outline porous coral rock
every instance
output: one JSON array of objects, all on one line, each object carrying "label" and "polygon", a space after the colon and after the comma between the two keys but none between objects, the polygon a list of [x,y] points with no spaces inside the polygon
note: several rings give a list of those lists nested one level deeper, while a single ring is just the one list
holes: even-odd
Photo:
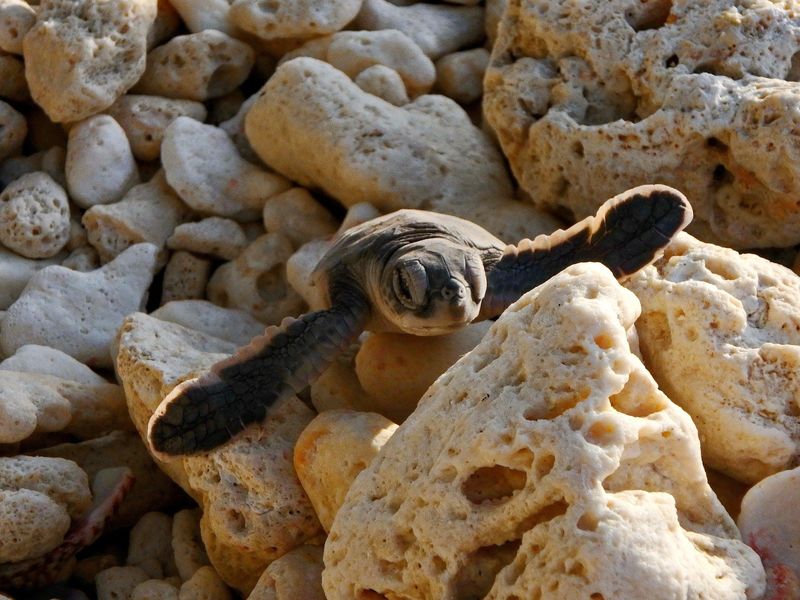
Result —
[{"label": "porous coral rock", "polygon": [[177,226],[167,242],[169,248],[175,250],[183,250],[213,256],[227,260],[234,260],[247,245],[248,240],[242,227],[236,221],[220,217],[209,217],[198,222],[186,223]]},{"label": "porous coral rock", "polygon": [[174,585],[164,580],[156,579],[151,579],[138,584],[131,592],[128,600],[179,600],[179,589]]},{"label": "porous coral rock", "polygon": [[61,262],[61,266],[77,271],[84,272],[92,271],[100,267],[100,257],[96,250],[92,247],[87,245],[77,248],[73,251]]},{"label": "porous coral rock", "polygon": [[204,299],[206,289],[212,269],[212,264],[209,259],[183,251],[177,251],[172,254],[165,268],[162,288],[161,303],[162,305],[175,301]]},{"label": "porous coral rock", "polygon": [[324,529],[328,531],[353,481],[360,472],[365,469],[396,430],[397,425],[383,416],[375,413],[344,410],[330,410],[319,414],[306,427],[298,439],[294,449],[294,465],[299,479],[310,499]]},{"label": "porous coral rock", "polygon": [[143,306],[156,267],[158,249],[150,244],[136,244],[100,269],[87,273],[81,273],[58,266],[50,266],[35,274],[28,283],[23,293],[8,310],[0,334],[0,347],[8,356],[26,344],[37,344],[57,348],[89,366],[106,367],[112,364],[108,346],[125,316]]},{"label": "porous coral rock", "polygon": [[36,22],[36,12],[25,0],[0,0],[0,50],[15,54],[23,54],[23,40],[25,35]]},{"label": "porous coral rock", "polygon": [[119,202],[107,205],[95,205],[85,212],[82,218],[82,222],[87,232],[89,243],[97,250],[101,260],[105,263],[112,260],[128,248],[138,243],[147,242],[163,249],[167,240],[177,226],[188,218],[191,212],[167,183],[163,170],[159,170],[150,181],[132,187]]},{"label": "porous coral rock", "polygon": [[800,307],[800,278],[790,270],[759,257],[701,242],[687,234],[679,235],[658,262],[632,277],[626,285],[639,297],[643,312],[636,325],[645,362],[664,391],[691,415],[700,433],[705,463],[741,481],[753,483],[773,473],[797,465],[800,458]]},{"label": "porous coral rock", "polygon": [[279,324],[286,316],[295,316],[303,312],[305,305],[299,294],[288,284],[286,263],[293,253],[293,247],[288,238],[279,233],[267,233],[256,239],[236,259],[221,266],[214,272],[207,289],[209,299],[220,306],[239,309],[245,311],[266,324]]},{"label": "porous coral rock", "polygon": [[292,188],[273,197],[265,204],[262,214],[265,230],[269,232],[279,232],[288,237],[296,248],[314,239],[328,237],[338,229],[339,224],[327,210],[304,188]]},{"label": "porous coral rock", "polygon": [[[211,563],[226,583],[246,593],[252,589],[266,565],[291,549],[318,535],[321,529],[310,503],[294,473],[291,457],[295,441],[313,416],[313,412],[295,397],[273,407],[268,418],[262,425],[249,428],[233,441],[208,454],[170,460],[160,465],[202,505],[201,533]],[[197,375],[235,350],[236,345],[203,333],[137,313],[129,317],[120,329],[116,343],[116,371],[126,391],[131,415],[140,433],[145,436],[148,419],[164,397],[181,381]]]},{"label": "porous coral rock", "polygon": [[676,187],[686,194],[694,208],[697,231],[704,227],[727,245],[738,247],[790,246],[800,242],[798,154],[795,132],[799,96],[797,59],[800,48],[800,13],[793,3],[760,1],[614,0],[591,6],[551,1],[509,0],[485,83],[484,110],[488,122],[496,132],[518,180],[537,205],[562,209],[578,219],[593,213],[603,200],[631,187],[655,181]]},{"label": "porous coral rock", "polygon": [[362,4],[362,0],[271,0],[267,3],[257,0],[234,0],[230,8],[229,17],[232,22],[243,30],[266,40],[278,39],[315,37],[340,30],[356,16]]},{"label": "porous coral rock", "polygon": [[68,198],[63,188],[44,172],[36,172],[24,175],[6,187],[0,196],[0,242],[8,248],[27,258],[47,258],[56,255],[69,242],[70,226],[70,210]]},{"label": "porous coral rock", "polygon": [[209,29],[200,32],[176,37],[147,54],[147,70],[133,89],[134,93],[198,101],[203,101],[225,95],[239,86],[247,77],[254,63],[254,52],[250,46],[219,31]]},{"label": "porous coral rock", "polygon": [[107,113],[115,119],[126,133],[134,156],[141,161],[150,161],[159,159],[164,130],[178,116],[187,116],[201,122],[205,120],[207,113],[205,106],[201,102],[144,95],[128,94],[118,99],[112,106],[107,109]]},{"label": "porous coral rock", "polygon": [[25,117],[8,104],[0,100],[0,161],[17,153],[21,148],[28,130]]},{"label": "porous coral rock", "polygon": [[98,600],[115,600],[124,599],[129,600],[135,588],[140,584],[150,579],[147,573],[140,568],[128,566],[124,567],[120,566],[115,566],[104,570],[97,574],[95,581],[97,596]]},{"label": "porous coral rock", "polygon": [[70,129],[67,147],[65,169],[68,189],[71,199],[82,208],[88,208],[97,204],[106,204],[116,202],[121,199],[128,190],[139,182],[139,173],[130,145],[123,129],[113,118],[107,115],[98,115],[77,124]]},{"label": "porous coral rock", "polygon": [[291,184],[283,177],[269,172],[246,161],[239,155],[233,142],[222,129],[201,123],[188,117],[179,117],[172,122],[165,132],[162,144],[162,160],[168,182],[186,204],[204,215],[213,215],[247,221],[259,218],[267,200],[277,194],[290,188]]},{"label": "porous coral rock", "polygon": [[204,300],[184,300],[169,302],[151,313],[150,316],[187,327],[233,343],[239,346],[245,345],[254,337],[263,333],[264,324],[245,312],[240,310],[224,308]]},{"label": "porous coral rock", "polygon": [[33,98],[54,122],[74,122],[88,117],[105,109],[128,90],[144,73],[147,36],[157,14],[157,0],[42,0],[38,9],[36,23],[25,36],[23,44],[27,79]]},{"label": "porous coral rock", "polygon": [[11,101],[22,102],[30,99],[30,95],[25,78],[24,65],[20,59],[14,56],[5,55],[0,51],[0,98],[4,98]]},{"label": "porous coral rock", "polygon": [[437,89],[447,96],[462,104],[468,104],[479,100],[483,92],[483,80],[490,56],[488,51],[482,47],[470,50],[450,54],[443,57],[436,62],[437,80]]},{"label": "porous coral rock", "polygon": [[31,278],[39,271],[44,268],[58,263],[65,255],[60,255],[47,259],[36,260],[23,257],[0,246],[0,309],[8,309],[18,298]]},{"label": "porous coral rock", "polygon": [[407,6],[397,6],[386,0],[364,0],[364,4],[353,24],[358,29],[374,30],[395,29],[404,33],[413,39],[428,57],[433,60],[462,48],[479,44],[484,36],[484,9],[480,6],[460,7],[420,2]]},{"label": "porous coral rock", "polygon": [[245,118],[245,129],[251,145],[265,163],[303,186],[320,188],[347,206],[369,201],[384,212],[407,208],[427,209],[459,216],[480,224],[502,239],[514,241],[556,229],[553,220],[521,202],[512,201],[512,187],[501,156],[485,134],[473,126],[467,114],[452,100],[439,96],[423,96],[403,107],[396,107],[362,90],[340,71],[321,61],[302,57],[284,63],[267,83]]},{"label": "porous coral rock", "polygon": [[402,106],[406,104],[410,101],[406,87],[398,72],[387,66],[378,64],[365,69],[355,77],[354,82],[364,91],[380,98],[396,106]]},{"label": "porous coral rock", "polygon": [[217,30],[235,37],[239,33],[229,20],[229,12],[230,6],[234,0],[169,0],[189,30],[194,33],[198,33],[208,29]]},{"label": "porous coral rock", "polygon": [[232,600],[233,597],[230,591],[215,570],[210,566],[202,566],[192,575],[193,576],[180,587],[179,600]]},{"label": "porous coral rock", "polygon": [[160,579],[177,574],[172,546],[172,532],[173,520],[171,516],[160,512],[153,511],[143,515],[133,527],[130,532],[126,565],[142,568],[151,578]]},{"label": "porous coral rock", "polygon": [[383,65],[394,69],[401,77],[410,96],[414,97],[430,91],[436,79],[436,70],[433,63],[410,37],[397,30],[383,30],[381,31],[365,31],[341,32],[334,35],[328,45],[326,60],[335,67],[354,79],[364,70],[375,65]]},{"label": "porous coral rock", "polygon": [[88,385],[107,384],[107,380],[82,363],[76,360],[67,354],[57,349],[39,345],[26,345],[21,347],[11,356],[0,363],[0,370],[44,374]]},{"label": "porous coral rock", "polygon": [[282,556],[267,567],[247,600],[293,600],[300,598],[307,600],[326,600],[321,584],[321,575],[323,567],[323,548],[319,546],[312,546],[306,545],[295,549]]},{"label": "porous coral rock", "polygon": [[329,600],[369,596],[428,598],[589,598],[759,598],[764,589],[764,572],[756,554],[740,541],[737,528],[709,488],[701,461],[697,431],[688,415],[666,398],[629,346],[627,335],[640,311],[635,296],[620,286],[604,266],[590,263],[571,266],[514,303],[492,327],[483,341],[432,386],[413,415],[404,423],[352,485],[334,521],[325,549],[324,589]]},{"label": "porous coral rock", "polygon": [[185,581],[189,580],[198,569],[209,564],[208,557],[202,542],[199,522],[202,515],[201,509],[184,509],[174,514],[171,533],[172,537],[171,542],[176,568],[181,579]]}]

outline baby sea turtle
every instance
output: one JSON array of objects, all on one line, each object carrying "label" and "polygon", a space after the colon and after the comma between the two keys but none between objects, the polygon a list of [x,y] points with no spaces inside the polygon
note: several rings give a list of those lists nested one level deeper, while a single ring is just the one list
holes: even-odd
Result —
[{"label": "baby sea turtle", "polygon": [[605,202],[594,217],[589,217],[567,229],[508,246],[478,225],[453,216],[417,210],[402,210],[372,220],[345,232],[322,258],[315,271],[316,284],[327,291],[328,309],[285,320],[279,327],[271,327],[231,357],[216,364],[202,377],[181,383],[163,401],[149,422],[149,437],[153,450],[164,455],[182,455],[208,451],[222,444],[249,425],[263,420],[274,403],[300,391],[316,379],[363,331],[438,335],[454,331],[474,321],[496,317],[524,294],[573,263],[594,261],[606,265],[618,278],[630,275],[656,259],[674,236],[692,220],[692,209],[685,197],[671,187],[651,185],[632,189]]}]

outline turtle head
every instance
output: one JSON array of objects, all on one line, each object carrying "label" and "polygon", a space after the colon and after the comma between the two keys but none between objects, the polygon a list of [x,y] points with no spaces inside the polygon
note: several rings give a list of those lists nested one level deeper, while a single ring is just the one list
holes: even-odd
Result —
[{"label": "turtle head", "polygon": [[384,317],[404,332],[419,335],[439,335],[454,331],[466,325],[476,318],[486,291],[487,283],[482,260],[478,251],[447,240],[429,240],[406,245],[394,253],[383,270],[380,285]]}]

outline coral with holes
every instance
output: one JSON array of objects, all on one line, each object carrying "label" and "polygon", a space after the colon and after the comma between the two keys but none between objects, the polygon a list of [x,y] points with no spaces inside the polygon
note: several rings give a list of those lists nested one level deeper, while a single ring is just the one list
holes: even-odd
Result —
[{"label": "coral with holes", "polygon": [[335,519],[326,545],[323,583],[328,599],[478,599],[649,598],[654,599],[759,598],[764,589],[764,571],[756,554],[740,541],[738,531],[707,483],[696,430],[689,416],[662,394],[629,345],[628,336],[640,310],[634,295],[620,286],[605,267],[590,263],[572,266],[526,295],[503,314],[476,348],[457,363],[432,386],[415,411],[353,483]]},{"label": "coral with holes", "polygon": [[685,193],[694,206],[696,235],[735,247],[791,246],[800,242],[800,146],[797,142],[800,100],[800,11],[796,3],[746,0],[610,0],[601,3],[563,2],[552,0],[509,0],[486,80],[484,109],[520,182],[536,203],[580,218],[593,213],[603,200],[635,185],[657,182],[673,185]]},{"label": "coral with holes", "polygon": [[701,435],[705,463],[741,481],[755,483],[766,476],[800,464],[800,278],[789,269],[752,254],[745,254],[702,242],[682,233],[668,248],[661,260],[634,276],[626,285],[638,296],[644,313],[636,323],[645,363],[665,392],[691,415]]}]

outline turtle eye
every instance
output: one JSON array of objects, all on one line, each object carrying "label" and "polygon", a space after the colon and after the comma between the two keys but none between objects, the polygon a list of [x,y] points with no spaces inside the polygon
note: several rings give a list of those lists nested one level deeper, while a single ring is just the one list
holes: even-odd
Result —
[{"label": "turtle eye", "polygon": [[395,270],[393,276],[393,286],[394,292],[398,300],[407,308],[414,310],[422,307],[425,302],[428,286],[427,273],[421,263],[417,261],[412,261],[399,266]]}]

